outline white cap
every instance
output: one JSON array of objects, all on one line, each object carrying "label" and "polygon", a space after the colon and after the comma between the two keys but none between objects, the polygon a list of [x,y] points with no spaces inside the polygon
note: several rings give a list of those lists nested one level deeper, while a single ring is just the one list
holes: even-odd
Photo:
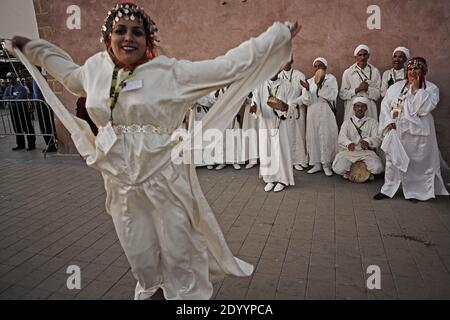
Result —
[{"label": "white cap", "polygon": [[406,57],[407,60],[409,60],[410,56],[410,52],[408,48],[400,46],[401,47],[398,47],[394,50],[392,55],[394,56],[395,52],[399,51],[404,53]]},{"label": "white cap", "polygon": [[355,105],[357,103],[361,103],[366,105],[366,107],[369,103],[369,99],[366,97],[360,96],[358,96],[354,98],[352,102],[352,105]]},{"label": "white cap", "polygon": [[368,46],[364,44],[362,44],[357,47],[356,48],[354,51],[354,56],[358,56],[356,55],[360,52],[358,51],[364,50],[368,52],[370,55],[370,50]]},{"label": "white cap", "polygon": [[326,59],[322,57],[320,57],[316,58],[313,62],[313,67],[314,65],[317,61],[323,62],[322,63],[326,66],[324,67],[328,67],[328,64]]}]

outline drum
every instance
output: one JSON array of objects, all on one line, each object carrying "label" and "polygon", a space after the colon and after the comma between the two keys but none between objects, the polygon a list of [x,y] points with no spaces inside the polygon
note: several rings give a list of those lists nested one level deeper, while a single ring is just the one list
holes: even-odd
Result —
[{"label": "drum", "polygon": [[283,112],[288,110],[288,106],[286,103],[279,99],[273,96],[270,96],[267,101],[267,105],[272,108]]},{"label": "drum", "polygon": [[367,169],[367,168],[366,164],[362,161],[358,161],[354,163],[353,163],[351,167],[350,171],[348,175],[350,181],[357,183],[363,183],[367,181],[370,177],[370,173]]},{"label": "drum", "polygon": [[325,70],[324,70],[320,68],[320,69],[317,70],[314,76],[314,80],[316,84],[317,85],[322,82],[323,82],[323,78],[324,79],[326,74]]}]

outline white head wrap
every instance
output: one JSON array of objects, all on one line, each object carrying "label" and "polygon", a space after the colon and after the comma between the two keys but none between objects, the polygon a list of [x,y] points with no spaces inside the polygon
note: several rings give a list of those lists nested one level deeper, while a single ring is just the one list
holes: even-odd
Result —
[{"label": "white head wrap", "polygon": [[314,65],[317,61],[323,62],[322,63],[326,66],[324,67],[328,67],[328,64],[326,59],[322,57],[320,57],[316,58],[313,62],[313,67]]},{"label": "white head wrap", "polygon": [[369,101],[367,97],[359,96],[358,96],[353,99],[352,105],[355,105],[357,103],[361,103],[366,105],[366,107],[369,103]]},{"label": "white head wrap", "polygon": [[399,51],[404,53],[406,57],[407,60],[409,60],[410,56],[410,52],[408,48],[400,46],[401,47],[398,47],[394,50],[392,55],[394,56],[395,52]]},{"label": "white head wrap", "polygon": [[357,47],[356,48],[354,52],[354,56],[358,56],[356,55],[360,52],[358,51],[364,50],[368,52],[370,55],[370,50],[368,46],[364,44],[362,44]]}]

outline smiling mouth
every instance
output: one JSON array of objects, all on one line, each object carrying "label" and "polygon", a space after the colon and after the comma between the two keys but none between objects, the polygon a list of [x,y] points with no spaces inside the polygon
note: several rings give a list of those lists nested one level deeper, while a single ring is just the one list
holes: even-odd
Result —
[{"label": "smiling mouth", "polygon": [[132,52],[136,50],[137,50],[137,48],[133,46],[127,45],[123,45],[125,46],[121,46],[121,49],[126,52]]}]

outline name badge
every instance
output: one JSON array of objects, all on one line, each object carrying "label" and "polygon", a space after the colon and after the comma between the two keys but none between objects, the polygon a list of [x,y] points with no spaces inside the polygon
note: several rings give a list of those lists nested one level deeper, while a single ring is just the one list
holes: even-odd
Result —
[{"label": "name badge", "polygon": [[134,90],[139,89],[143,87],[143,80],[141,79],[139,80],[131,80],[127,81],[125,86],[122,91],[125,92]]},{"label": "name badge", "polygon": [[108,124],[100,130],[96,140],[97,144],[98,147],[106,154],[108,153],[114,144],[117,140],[117,137],[111,124],[111,122],[108,122]]}]

